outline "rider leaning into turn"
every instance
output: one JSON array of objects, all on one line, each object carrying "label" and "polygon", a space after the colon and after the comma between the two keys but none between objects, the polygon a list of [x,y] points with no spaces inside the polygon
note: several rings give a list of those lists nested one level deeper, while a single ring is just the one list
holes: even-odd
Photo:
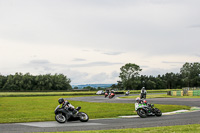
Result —
[{"label": "rider leaning into turn", "polygon": [[143,102],[143,100],[138,97],[137,96],[136,101],[138,104],[142,104]]},{"label": "rider leaning into turn", "polygon": [[71,110],[73,114],[79,113],[78,112],[74,107],[74,106],[70,104],[66,99],[66,102],[63,98],[59,98],[59,101],[58,99],[59,104],[62,104],[62,108],[67,109],[67,107],[70,112]]},{"label": "rider leaning into turn", "polygon": [[151,104],[144,99],[140,99],[138,96],[136,99],[136,102],[139,104],[146,104],[146,106],[151,107]]},{"label": "rider leaning into turn", "polygon": [[[144,106],[144,104],[149,107],[151,107],[151,104],[144,99],[140,99],[138,96],[136,99],[136,102],[139,104],[143,104]],[[150,109],[151,111],[151,108]]]},{"label": "rider leaning into turn", "polygon": [[138,97],[137,96],[136,101],[138,104],[145,104],[149,106],[149,104],[145,99],[141,99]]}]

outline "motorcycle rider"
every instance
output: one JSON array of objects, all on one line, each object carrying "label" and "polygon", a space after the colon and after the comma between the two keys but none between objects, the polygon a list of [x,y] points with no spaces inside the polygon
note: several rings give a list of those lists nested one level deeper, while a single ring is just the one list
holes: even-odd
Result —
[{"label": "motorcycle rider", "polygon": [[152,113],[151,104],[149,103],[145,100],[141,99],[138,97],[136,99],[137,104],[134,105],[137,106],[139,104],[143,104],[144,105],[145,104],[148,108],[149,106],[148,110],[150,113],[151,115]]},{"label": "motorcycle rider", "polygon": [[115,95],[115,91],[113,90],[111,90],[109,94],[109,98],[113,98]]},{"label": "motorcycle rider", "polygon": [[142,104],[143,102],[143,100],[138,97],[137,96],[136,101],[138,104]]},{"label": "motorcycle rider", "polygon": [[136,99],[135,107],[135,111],[139,105],[142,104],[143,104],[143,100],[138,97]]},{"label": "motorcycle rider", "polygon": [[[151,104],[144,99],[145,100],[143,100],[138,97],[140,99],[140,103],[145,104],[147,105],[145,106],[151,107]],[[136,97],[136,99],[137,99],[137,98]]]},{"label": "motorcycle rider", "polygon": [[104,94],[105,98],[109,95],[109,91],[110,90],[106,89]]},{"label": "motorcycle rider", "polygon": [[108,89],[104,92],[107,93],[108,96],[110,92]]},{"label": "motorcycle rider", "polygon": [[142,87],[141,92],[140,98],[142,99],[142,98],[146,99],[147,90],[146,92],[145,87]]},{"label": "motorcycle rider", "polygon": [[67,109],[73,113],[73,114],[77,114],[79,112],[77,111],[81,109],[79,108],[75,109],[73,105],[71,105],[66,99],[66,102],[63,98],[59,98],[58,100],[59,104],[62,104],[62,108],[66,109],[69,108]]},{"label": "motorcycle rider", "polygon": [[110,94],[109,93],[109,90],[107,88],[106,93]]},{"label": "motorcycle rider", "polygon": [[128,90],[125,95],[129,96],[128,95],[130,94],[129,90]]},{"label": "motorcycle rider", "polygon": [[139,105],[140,102],[140,104],[144,104],[149,105],[149,104],[144,98],[144,100],[139,98],[138,96],[136,99],[136,101]]},{"label": "motorcycle rider", "polygon": [[110,95],[112,92],[115,96],[115,91],[113,90],[111,90]]}]

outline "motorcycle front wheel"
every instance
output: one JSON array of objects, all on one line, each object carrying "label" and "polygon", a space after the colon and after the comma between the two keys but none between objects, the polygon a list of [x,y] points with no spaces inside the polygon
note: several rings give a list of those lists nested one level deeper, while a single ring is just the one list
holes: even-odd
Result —
[{"label": "motorcycle front wheel", "polygon": [[142,109],[138,109],[137,114],[142,118],[146,118],[147,116],[146,112],[144,112],[146,111]]},{"label": "motorcycle front wheel", "polygon": [[162,116],[162,112],[157,108],[155,108],[154,111],[156,116]]},{"label": "motorcycle front wheel", "polygon": [[85,113],[83,112],[79,112],[79,114],[78,114],[81,122],[87,122],[89,120],[89,116]]},{"label": "motorcycle front wheel", "polygon": [[55,115],[55,120],[59,123],[65,123],[67,119],[66,120],[66,116],[61,113]]}]

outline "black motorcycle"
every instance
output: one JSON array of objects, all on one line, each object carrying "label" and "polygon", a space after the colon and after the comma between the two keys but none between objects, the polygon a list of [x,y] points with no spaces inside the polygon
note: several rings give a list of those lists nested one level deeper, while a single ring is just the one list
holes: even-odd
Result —
[{"label": "black motorcycle", "polygon": [[139,103],[135,103],[135,110],[136,110],[138,115],[142,118],[146,118],[148,116],[159,116],[157,117],[162,116],[162,112],[157,108],[154,107],[154,104],[148,104],[150,103],[146,104],[142,103],[137,104]]},{"label": "black motorcycle", "polygon": [[55,114],[55,120],[60,123],[65,123],[67,121],[80,120],[82,122],[86,122],[90,119],[89,118],[87,114],[83,112],[79,112],[79,111],[81,108],[82,107],[77,107],[77,108],[73,110],[69,107],[65,108],[61,107],[60,109],[60,105],[58,105],[55,110],[54,112]]}]

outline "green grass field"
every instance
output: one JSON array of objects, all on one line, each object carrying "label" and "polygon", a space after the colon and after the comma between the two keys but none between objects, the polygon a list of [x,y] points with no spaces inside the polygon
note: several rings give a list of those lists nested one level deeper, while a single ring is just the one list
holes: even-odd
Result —
[{"label": "green grass field", "polygon": [[[55,120],[54,117],[54,111],[55,107],[58,105],[58,101],[57,103],[58,98],[63,97],[63,96],[40,96],[34,97],[36,96],[32,97],[0,97],[0,123],[6,123],[21,122],[42,121],[51,121]],[[135,115],[134,108],[134,103],[98,103],[88,102],[74,101],[70,101],[71,104],[75,106],[75,107],[80,106],[82,107],[81,111],[85,112],[89,115],[90,119],[103,118],[111,118],[120,116],[125,115]],[[187,106],[171,105],[161,105],[155,104],[155,107],[159,108],[163,112],[167,112],[184,109],[189,109],[191,108]],[[73,96],[64,96],[64,99],[65,98],[69,98]]]},{"label": "green grass field", "polygon": [[[137,128],[121,129],[105,130],[100,130],[82,131],[78,131],[62,132],[63,133],[200,133],[200,124],[193,124],[191,125],[182,125],[172,126],[156,127],[141,128]],[[53,133],[62,133],[60,132],[50,132]]]}]

